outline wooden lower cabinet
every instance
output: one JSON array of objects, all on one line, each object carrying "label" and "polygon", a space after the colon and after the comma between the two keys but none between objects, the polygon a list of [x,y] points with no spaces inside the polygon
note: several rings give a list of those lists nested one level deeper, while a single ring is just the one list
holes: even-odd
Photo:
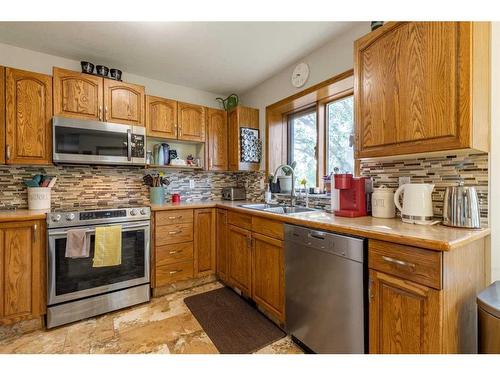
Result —
[{"label": "wooden lower cabinet", "polygon": [[252,298],[259,304],[279,318],[280,321],[284,321],[284,245],[283,241],[255,233],[252,233],[253,252],[252,257]]},{"label": "wooden lower cabinet", "polygon": [[209,208],[205,209],[198,209],[194,210],[194,273],[196,277],[206,276],[215,273],[216,269],[215,238],[216,219],[215,214],[215,209]]},{"label": "wooden lower cabinet", "polygon": [[21,320],[42,316],[45,312],[45,229],[43,221],[27,221],[21,222],[0,224],[0,324],[9,324]]},{"label": "wooden lower cabinet", "polygon": [[369,342],[369,352],[373,354],[409,354],[440,353],[441,347],[440,291],[412,282],[376,271],[370,270]]},{"label": "wooden lower cabinet", "polygon": [[251,288],[252,280],[251,276],[252,250],[251,244],[252,240],[251,231],[232,225],[228,225],[227,231],[228,235],[227,251],[228,255],[228,276],[227,281],[230,286],[238,288],[247,296],[251,296]]},{"label": "wooden lower cabinet", "polygon": [[228,241],[227,237],[228,233],[227,226],[227,211],[222,209],[217,209],[216,218],[216,271],[217,275],[222,282],[227,282],[228,272],[228,264],[227,247]]}]

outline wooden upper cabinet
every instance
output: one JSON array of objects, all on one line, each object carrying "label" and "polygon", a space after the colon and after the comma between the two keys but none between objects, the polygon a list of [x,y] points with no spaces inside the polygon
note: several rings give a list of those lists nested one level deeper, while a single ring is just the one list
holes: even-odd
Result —
[{"label": "wooden upper cabinet", "polygon": [[379,272],[370,270],[369,339],[369,353],[374,354],[425,354],[440,353],[442,349],[442,331],[440,313],[440,291],[418,284]]},{"label": "wooden upper cabinet", "polygon": [[0,164],[5,164],[5,103],[5,68],[0,66]]},{"label": "wooden upper cabinet", "polygon": [[354,66],[357,149],[358,158],[372,157],[466,148],[488,151],[489,147],[489,23],[455,22],[390,22],[355,42],[355,62]]},{"label": "wooden upper cabinet", "polygon": [[178,102],[178,140],[205,142],[206,112],[205,107],[188,103]]},{"label": "wooden upper cabinet", "polygon": [[284,302],[285,298],[284,291],[284,248],[283,241],[262,235],[254,233],[252,235],[253,248],[252,261],[252,298],[274,315],[281,321],[284,321]]},{"label": "wooden upper cabinet", "polygon": [[208,141],[208,170],[216,170],[223,171],[228,170],[228,139],[227,116],[227,112],[223,110],[208,108],[207,117]]},{"label": "wooden upper cabinet", "polygon": [[146,120],[147,134],[148,136],[164,138],[177,139],[177,101],[148,95],[146,98]]},{"label": "wooden upper cabinet", "polygon": [[54,115],[61,116],[102,121],[103,119],[103,88],[104,82],[103,78],[54,67],[53,69],[54,91]]},{"label": "wooden upper cabinet", "polygon": [[145,101],[145,90],[144,86],[126,83],[108,79],[104,79],[104,121],[109,122],[133,125],[141,126],[145,126],[145,115],[144,111]]},{"label": "wooden upper cabinet", "polygon": [[227,232],[228,277],[228,281],[229,285],[238,288],[247,296],[251,296],[251,286],[252,282],[251,275],[251,244],[252,240],[251,235],[251,231],[237,227],[232,225],[228,225]]},{"label": "wooden upper cabinet", "polygon": [[216,241],[215,237],[216,223],[215,210],[211,208],[199,209],[194,210],[194,273],[195,277],[203,276],[215,273],[216,269],[216,255],[215,251]]},{"label": "wooden upper cabinet", "polygon": [[240,153],[241,155],[240,134],[240,129],[244,127],[247,128],[259,129],[259,110],[253,108],[238,106],[228,114],[228,166],[230,171],[258,171],[260,168],[260,163],[251,163],[241,162]]},{"label": "wooden upper cabinet", "polygon": [[44,313],[44,284],[43,266],[45,262],[42,251],[43,235],[43,229],[40,222],[24,222],[20,223],[9,223],[0,225],[0,295],[0,322],[9,323],[23,319],[38,316]]},{"label": "wooden upper cabinet", "polygon": [[52,93],[52,77],[47,75],[20,70],[7,68],[6,73],[6,160],[7,164],[49,164],[51,160],[51,147]]}]

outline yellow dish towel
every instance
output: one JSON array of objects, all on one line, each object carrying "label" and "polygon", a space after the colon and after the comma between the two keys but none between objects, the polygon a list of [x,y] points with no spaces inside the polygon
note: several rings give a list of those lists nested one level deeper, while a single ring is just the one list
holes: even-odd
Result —
[{"label": "yellow dish towel", "polygon": [[113,226],[97,227],[95,233],[95,243],[93,263],[93,267],[103,267],[120,265],[122,256],[121,252],[122,246],[122,226],[120,225]]}]

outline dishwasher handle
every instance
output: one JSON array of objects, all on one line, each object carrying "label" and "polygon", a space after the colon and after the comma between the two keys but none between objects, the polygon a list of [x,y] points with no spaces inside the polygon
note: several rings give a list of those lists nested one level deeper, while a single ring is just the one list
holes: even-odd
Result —
[{"label": "dishwasher handle", "polygon": [[308,233],[308,237],[313,238],[320,240],[326,240],[327,238],[327,233],[322,232],[318,231],[312,231],[312,230]]}]

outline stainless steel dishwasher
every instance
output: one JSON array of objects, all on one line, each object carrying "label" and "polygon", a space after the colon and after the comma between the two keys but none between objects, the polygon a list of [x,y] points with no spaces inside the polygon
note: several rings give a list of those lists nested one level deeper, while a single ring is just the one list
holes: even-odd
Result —
[{"label": "stainless steel dishwasher", "polygon": [[367,331],[367,311],[368,305],[366,289],[367,285],[366,248],[364,239],[315,230],[286,224],[285,229],[285,262],[286,330],[295,339],[312,351],[318,353],[366,353],[368,348]]}]

